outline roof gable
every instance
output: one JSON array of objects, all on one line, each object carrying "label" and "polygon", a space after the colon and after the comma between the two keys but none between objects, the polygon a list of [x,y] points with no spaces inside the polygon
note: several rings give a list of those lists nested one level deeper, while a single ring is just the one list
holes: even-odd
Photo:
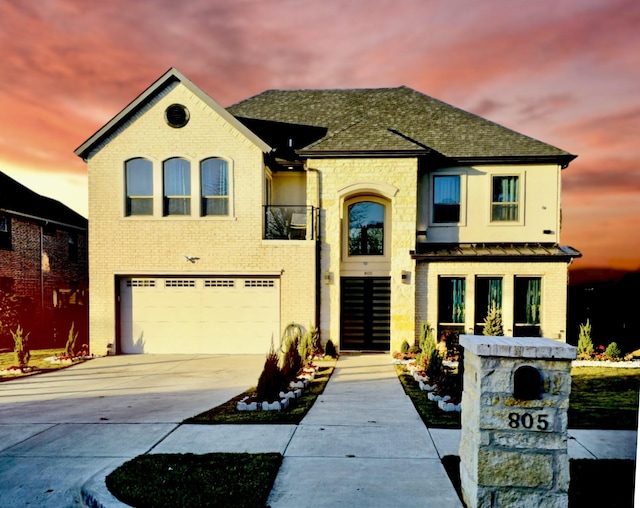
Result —
[{"label": "roof gable", "polygon": [[87,160],[121,132],[126,126],[135,121],[138,116],[145,112],[179,83],[183,84],[195,95],[254,144],[264,152],[271,152],[271,147],[228,112],[175,68],[171,68],[114,117],[75,150],[75,154]]},{"label": "roof gable", "polygon": [[54,223],[64,226],[87,230],[87,219],[60,202],[38,194],[10,177],[4,173],[0,171],[0,210],[9,214],[14,214],[40,221]]}]

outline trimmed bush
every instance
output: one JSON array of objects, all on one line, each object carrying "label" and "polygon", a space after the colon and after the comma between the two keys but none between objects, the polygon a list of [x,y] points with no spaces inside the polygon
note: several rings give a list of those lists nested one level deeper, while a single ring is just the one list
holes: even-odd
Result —
[{"label": "trimmed bush", "polygon": [[273,340],[270,349],[267,355],[263,369],[258,381],[257,390],[257,394],[258,400],[271,402],[279,399],[279,394],[286,386],[287,382],[284,375],[279,366],[279,359],[273,345]]},{"label": "trimmed bush", "polygon": [[333,340],[329,339],[326,344],[325,347],[325,354],[330,357],[335,358],[337,357],[337,352],[335,346],[332,341]]},{"label": "trimmed bush", "polygon": [[622,355],[621,351],[618,346],[616,342],[611,342],[607,347],[605,351],[605,355],[610,359],[615,360],[620,359]]},{"label": "trimmed bush", "polygon": [[416,359],[416,364],[419,368],[426,369],[428,363],[433,351],[436,351],[436,346],[434,330],[430,327],[429,323],[422,323],[421,332],[419,342],[420,353],[418,355]]},{"label": "trimmed bush", "polygon": [[404,354],[407,354],[409,351],[410,347],[409,343],[405,340],[403,340],[403,341],[400,348],[400,352]]}]

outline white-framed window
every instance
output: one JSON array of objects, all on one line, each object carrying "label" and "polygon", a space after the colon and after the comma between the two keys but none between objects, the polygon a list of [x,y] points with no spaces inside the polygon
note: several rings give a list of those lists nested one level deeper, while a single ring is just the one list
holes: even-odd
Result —
[{"label": "white-framed window", "polygon": [[180,157],[174,157],[163,162],[163,216],[182,215],[191,215],[191,166],[189,161]]},{"label": "white-framed window", "polygon": [[461,215],[461,179],[460,175],[433,175],[433,190],[432,223],[459,223]]},{"label": "white-framed window", "polygon": [[516,175],[492,175],[492,182],[491,213],[491,222],[517,222],[521,221],[521,199],[520,176]]},{"label": "white-framed window", "polygon": [[200,175],[201,197],[202,201],[201,208],[201,216],[224,216],[229,215],[229,178],[228,163],[224,159],[212,157],[201,161],[200,166]]},{"label": "white-framed window", "polygon": [[144,158],[134,158],[125,162],[125,190],[126,196],[125,211],[125,215],[129,216],[138,215],[153,215],[153,167],[152,162]]}]

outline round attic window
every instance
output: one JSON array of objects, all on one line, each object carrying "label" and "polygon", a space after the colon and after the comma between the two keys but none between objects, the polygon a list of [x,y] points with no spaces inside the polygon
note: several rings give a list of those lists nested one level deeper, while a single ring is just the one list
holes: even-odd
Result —
[{"label": "round attic window", "polygon": [[189,112],[185,106],[178,104],[173,104],[166,109],[165,114],[165,119],[168,125],[174,128],[179,128],[183,127],[188,123],[189,119]]}]

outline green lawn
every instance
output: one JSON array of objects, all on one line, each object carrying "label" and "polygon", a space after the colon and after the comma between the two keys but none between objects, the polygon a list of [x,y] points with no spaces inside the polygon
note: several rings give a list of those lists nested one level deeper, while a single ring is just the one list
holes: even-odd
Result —
[{"label": "green lawn", "polygon": [[[569,428],[583,429],[638,430],[638,399],[640,387],[640,369],[635,369],[608,367],[574,367],[572,371],[572,387],[568,414]],[[428,400],[426,393],[420,390],[417,384],[401,365],[396,365],[396,371],[405,390],[412,400],[425,425],[432,428],[460,428],[460,413],[445,413],[438,408],[437,403]]]},{"label": "green lawn", "polygon": [[163,454],[141,455],[123,464],[106,477],[106,484],[110,491],[121,501],[137,508],[213,507],[222,508],[253,508],[264,507],[282,461],[282,456],[276,453],[248,454],[213,453],[200,455],[190,454]]},{"label": "green lawn", "polygon": [[640,385],[640,369],[617,368],[611,367],[574,367],[572,371],[572,388],[568,415],[569,423],[569,428],[586,429],[638,430],[638,400]]}]

